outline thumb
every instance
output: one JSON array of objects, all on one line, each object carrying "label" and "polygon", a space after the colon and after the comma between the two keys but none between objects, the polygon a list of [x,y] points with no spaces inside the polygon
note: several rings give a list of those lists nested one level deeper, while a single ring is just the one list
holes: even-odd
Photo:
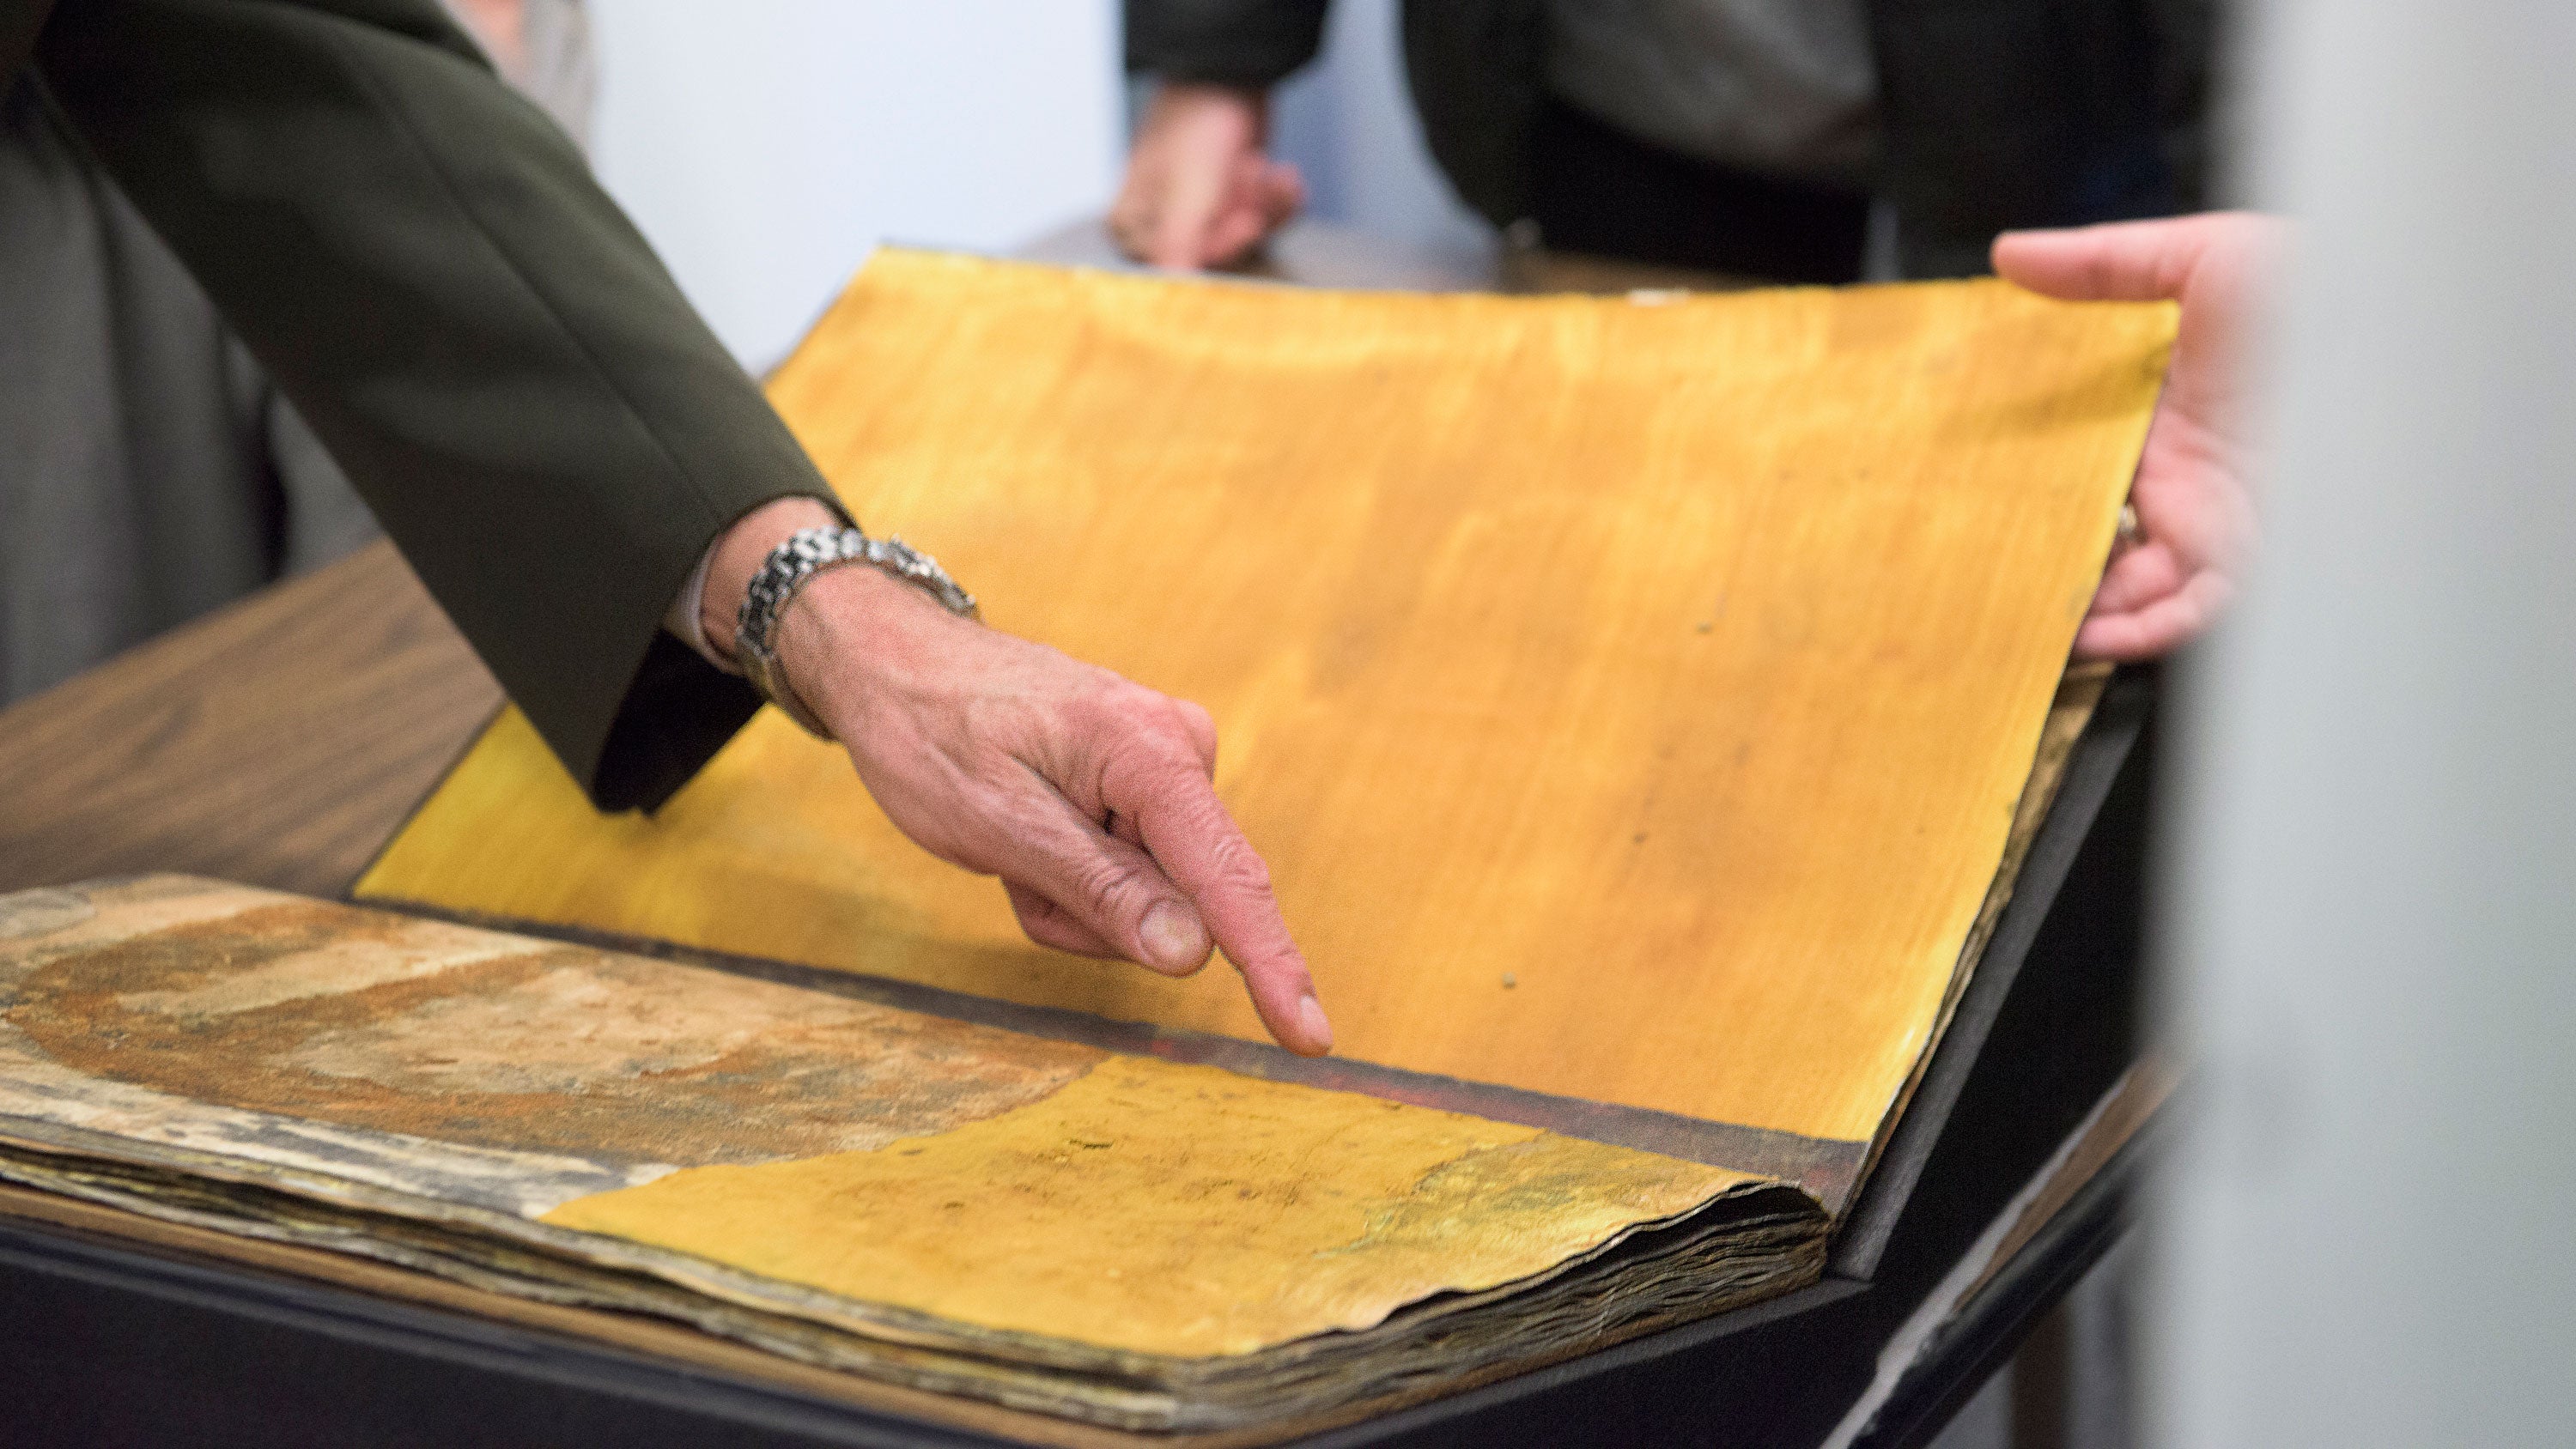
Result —
[{"label": "thumb", "polygon": [[1200,912],[1143,848],[1103,831],[1057,795],[1044,812],[1044,823],[1029,822],[1014,834],[1012,857],[998,869],[1023,928],[1039,943],[1083,954],[1119,954],[1168,976],[1190,976],[1206,962],[1214,944]]}]

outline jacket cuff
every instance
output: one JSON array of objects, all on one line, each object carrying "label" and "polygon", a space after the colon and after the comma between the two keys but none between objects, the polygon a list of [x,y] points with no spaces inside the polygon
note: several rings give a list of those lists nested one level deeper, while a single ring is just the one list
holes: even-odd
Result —
[{"label": "jacket cuff", "polygon": [[592,776],[590,792],[594,804],[603,811],[655,810],[677,792],[765,703],[746,681],[722,672],[669,633],[656,633],[608,730]]},{"label": "jacket cuff", "polygon": [[1153,74],[1167,81],[1226,85],[1265,90],[1311,60],[1319,50],[1327,0],[1127,0],[1125,58],[1130,73]]}]

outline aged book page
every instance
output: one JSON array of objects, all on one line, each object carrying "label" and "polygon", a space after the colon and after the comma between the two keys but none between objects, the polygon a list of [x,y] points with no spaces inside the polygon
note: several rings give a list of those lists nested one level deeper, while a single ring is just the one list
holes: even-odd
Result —
[{"label": "aged book page", "polygon": [[[1218,1424],[1398,1392],[1427,1366],[1451,1375],[1556,1355],[1811,1279],[1822,1261],[1825,1219],[1810,1198],[1751,1174],[1402,1103],[1117,1053],[675,963],[175,876],[0,897],[0,1177],[190,1222],[389,1259],[536,1297],[650,1311],[832,1366],[1123,1424]],[[1663,1261],[1620,1267],[1617,1255],[1656,1244]],[[1566,1299],[1604,1295],[1563,1328]]]},{"label": "aged book page", "polygon": [[[2073,635],[2106,555],[2171,343],[2169,307],[2051,304],[1995,282],[1625,299],[1364,295],[1145,279],[889,251],[877,257],[774,380],[771,395],[865,525],[925,547],[982,597],[988,619],[1209,707],[1223,734],[1216,784],[1266,858],[1348,1058],[1849,1145],[1873,1141],[1929,1043],[2005,845]],[[1180,983],[1027,945],[995,886],[931,860],[883,822],[837,752],[765,713],[658,816],[597,817],[519,717],[505,713],[364,879],[361,894],[834,967],[1032,1004],[1258,1039],[1230,972]]]}]

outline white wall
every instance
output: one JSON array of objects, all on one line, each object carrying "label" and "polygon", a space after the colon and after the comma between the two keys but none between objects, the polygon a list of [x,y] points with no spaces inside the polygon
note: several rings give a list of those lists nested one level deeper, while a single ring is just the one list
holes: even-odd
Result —
[{"label": "white wall", "polygon": [[2255,196],[2303,219],[2281,353],[2278,447],[2262,481],[2268,543],[2250,594],[2198,681],[2175,939],[2206,1092],[2169,1239],[2176,1282],[2162,1334],[2162,1442],[2191,1449],[2564,1444],[2576,1439],[2576,776],[2576,278],[2566,248],[2576,229],[2576,9],[2559,0],[2275,0],[2254,74],[2266,110]]},{"label": "white wall", "polygon": [[1116,0],[724,0],[589,0],[601,61],[594,159],[607,188],[625,205],[730,349],[756,369],[778,360],[879,240],[1001,251],[1077,216],[1106,210],[1124,153]]}]

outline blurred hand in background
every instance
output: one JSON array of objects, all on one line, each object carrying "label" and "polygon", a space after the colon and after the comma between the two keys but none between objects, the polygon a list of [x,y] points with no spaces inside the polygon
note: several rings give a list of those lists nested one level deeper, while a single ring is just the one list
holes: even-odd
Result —
[{"label": "blurred hand in background", "polygon": [[1157,267],[1190,270],[1235,263],[1298,212],[1306,192],[1296,167],[1271,160],[1265,150],[1269,106],[1264,93],[1217,85],[1168,83],[1159,87],[1135,138],[1122,188],[1109,216],[1110,231],[1129,256]]}]

